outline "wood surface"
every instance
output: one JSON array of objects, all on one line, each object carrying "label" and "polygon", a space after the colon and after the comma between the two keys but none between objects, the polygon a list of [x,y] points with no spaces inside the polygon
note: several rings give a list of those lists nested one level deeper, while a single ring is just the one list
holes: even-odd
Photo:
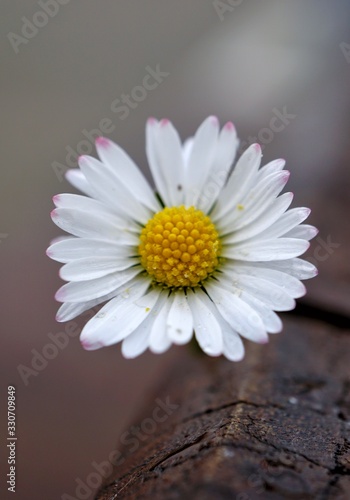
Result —
[{"label": "wood surface", "polygon": [[235,499],[239,500],[299,498],[312,499],[350,499],[350,335],[346,329],[288,314],[284,316],[285,328],[282,334],[272,336],[268,346],[249,344],[244,362],[232,363],[222,358],[192,357],[182,353],[169,370],[168,377],[154,396],[139,421],[152,416],[156,397],[179,406],[148,438],[116,468],[95,497],[100,500],[121,498],[188,499]]}]

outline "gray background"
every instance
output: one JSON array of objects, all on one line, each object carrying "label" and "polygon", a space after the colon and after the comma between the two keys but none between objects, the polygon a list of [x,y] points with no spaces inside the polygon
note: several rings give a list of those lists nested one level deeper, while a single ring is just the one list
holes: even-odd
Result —
[{"label": "gray background", "polygon": [[[75,497],[76,477],[84,480],[93,471],[92,462],[105,460],[123,432],[148,398],[170,361],[183,351],[177,347],[160,357],[148,353],[133,361],[122,360],[119,346],[92,352],[83,351],[76,336],[37,376],[30,376],[26,387],[17,370],[20,364],[30,367],[34,349],[41,352],[50,341],[48,334],[62,331],[65,325],[56,323],[54,317],[58,306],[53,297],[61,282],[57,276],[59,266],[44,255],[50,239],[61,234],[49,218],[53,194],[75,191],[57,174],[66,163],[67,147],[77,149],[84,138],[82,131],[96,129],[105,117],[114,124],[109,136],[127,150],[149,176],[144,150],[144,124],[148,116],[169,117],[185,139],[208,114],[216,114],[222,122],[233,119],[242,140],[265,134],[276,107],[281,112],[284,106],[295,117],[265,145],[264,161],[284,156],[292,173],[288,191],[296,188],[294,204],[315,207],[313,201],[325,179],[336,178],[349,146],[349,115],[350,49],[345,55],[342,43],[350,44],[348,1],[302,0],[244,0],[219,16],[211,0],[84,1],[74,0],[59,6],[58,12],[25,44],[21,42],[16,53],[7,35],[11,32],[21,36],[23,16],[31,21],[42,8],[36,0],[1,1],[1,180],[0,185],[1,347],[1,461],[0,494],[2,498],[13,498],[4,487],[6,470],[6,387],[10,384],[17,388],[17,499],[56,499],[66,492]],[[147,65],[155,68],[157,64],[169,75],[137,105],[123,121],[110,105],[124,93],[129,94],[145,78]],[[348,275],[342,277],[342,286],[350,288]],[[348,177],[342,195],[349,196]],[[330,201],[325,198],[322,206],[326,210]]]}]

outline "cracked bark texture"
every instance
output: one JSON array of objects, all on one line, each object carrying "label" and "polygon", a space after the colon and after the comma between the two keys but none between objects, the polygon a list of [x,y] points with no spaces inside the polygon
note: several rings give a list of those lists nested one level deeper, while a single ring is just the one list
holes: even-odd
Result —
[{"label": "cracked bark texture", "polygon": [[[144,498],[157,499],[235,499],[240,500],[267,499],[350,499],[350,338],[349,331],[318,321],[286,315],[283,334],[272,336],[269,346],[247,344],[246,359],[240,363],[232,363],[221,358],[190,357],[185,349],[179,350],[167,378],[151,400],[138,422],[144,440],[138,439],[137,449],[129,444],[116,447],[123,455],[123,459],[104,483],[95,498],[100,500]],[[165,420],[156,424],[155,430],[147,436],[147,426],[144,419],[152,418],[156,397],[177,406]]]}]

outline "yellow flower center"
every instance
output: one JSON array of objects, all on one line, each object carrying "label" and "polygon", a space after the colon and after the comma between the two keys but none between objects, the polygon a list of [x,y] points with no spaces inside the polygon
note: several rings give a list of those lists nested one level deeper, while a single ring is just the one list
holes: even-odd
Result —
[{"label": "yellow flower center", "polygon": [[141,264],[157,283],[170,287],[195,287],[208,277],[217,267],[220,248],[219,236],[214,225],[208,216],[193,207],[187,208],[181,206],[166,208],[154,215],[142,230],[140,238],[139,253],[141,257]]}]

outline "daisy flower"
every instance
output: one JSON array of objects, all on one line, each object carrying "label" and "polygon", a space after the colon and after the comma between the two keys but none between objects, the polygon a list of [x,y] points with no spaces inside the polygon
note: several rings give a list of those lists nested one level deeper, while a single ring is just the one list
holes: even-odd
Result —
[{"label": "daisy flower", "polygon": [[280,332],[283,324],[276,312],[295,308],[295,299],[306,294],[301,280],[315,276],[317,272],[313,265],[299,258],[309,247],[309,240],[318,233],[313,226],[302,224],[311,211],[306,208],[288,209],[294,196],[290,192],[280,195],[289,177],[284,160],[275,160],[260,168],[262,154],[259,144],[250,145],[232,169],[239,142],[233,125],[230,121],[220,130],[218,119],[210,116],[200,126],[193,137],[182,143],[177,132],[169,120],[148,119],[146,130],[146,153],[156,188],[155,193],[131,158],[117,145],[107,138],[97,138],[96,146],[100,161],[87,155],[79,158],[79,169],[72,169],[67,172],[69,182],[86,195],[61,194],[54,197],[53,221],[62,229],[72,235],[54,243],[48,248],[48,256],[64,264],[60,270],[61,279],[69,281],[58,290],[55,298],[62,303],[57,315],[57,321],[67,321],[96,306],[105,303],[87,323],[80,334],[84,349],[92,350],[122,341],[122,354],[128,358],[136,357],[148,348],[155,353],[163,353],[173,344],[187,344],[194,335],[203,351],[212,357],[222,355],[235,362],[244,357],[242,337],[258,343],[267,343],[268,335]]}]

